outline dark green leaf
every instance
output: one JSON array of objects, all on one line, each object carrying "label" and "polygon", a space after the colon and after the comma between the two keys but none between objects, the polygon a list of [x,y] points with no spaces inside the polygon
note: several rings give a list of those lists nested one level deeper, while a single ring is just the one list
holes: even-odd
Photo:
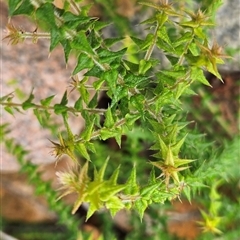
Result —
[{"label": "dark green leaf", "polygon": [[68,97],[67,99],[68,95],[67,97],[67,91],[65,91],[60,103],[60,105],[65,105],[63,106],[67,105],[68,101]]},{"label": "dark green leaf", "polygon": [[111,107],[113,107],[117,102],[123,98],[128,95],[128,90],[124,87],[118,85],[114,90],[113,97],[111,104],[110,108]]},{"label": "dark green leaf", "polygon": [[137,87],[140,84],[146,81],[146,79],[147,81],[149,77],[145,76],[136,75],[132,74],[134,73],[128,72],[124,78],[125,85],[131,88]]},{"label": "dark green leaf", "polygon": [[108,47],[112,46],[114,44],[119,42],[125,38],[123,37],[119,37],[115,38],[108,38],[104,40],[104,44]]},{"label": "dark green leaf", "polygon": [[116,52],[109,51],[105,49],[99,52],[99,56],[101,64],[102,63],[109,63],[109,64],[113,61],[119,58],[121,59],[125,53],[127,49],[128,48],[123,48],[125,49],[122,49]]},{"label": "dark green leaf", "polygon": [[74,23],[81,24],[91,21],[94,19],[95,19],[97,18],[92,18],[84,16],[76,15],[68,11],[66,11],[62,16],[64,20],[64,22],[68,22],[66,23],[70,22],[72,24]]},{"label": "dark green leaf", "polygon": [[73,72],[73,75],[75,75],[79,72],[84,69],[88,69],[93,67],[94,65],[92,59],[87,56],[86,54],[82,53],[81,53],[78,58],[78,62]]},{"label": "dark green leaf", "polygon": [[61,39],[61,37],[59,31],[57,27],[52,27],[50,30],[50,36],[51,34],[50,43],[50,52],[57,46]]},{"label": "dark green leaf", "polygon": [[90,101],[88,105],[89,108],[96,108],[98,104],[98,93],[97,91]]},{"label": "dark green leaf", "polygon": [[81,95],[76,102],[75,101],[74,107],[77,111],[81,111],[83,108],[82,99]]},{"label": "dark green leaf", "polygon": [[65,61],[67,64],[71,50],[70,41],[67,39],[63,39],[60,41],[62,46],[64,50]]},{"label": "dark green leaf", "polygon": [[40,101],[42,105],[43,106],[47,106],[45,107],[49,106],[52,100],[55,96],[56,95],[53,95],[48,97],[44,99],[43,99]]},{"label": "dark green leaf", "polygon": [[15,0],[9,0],[9,5],[8,3],[9,9],[9,14],[10,16],[17,15],[25,14],[26,15],[31,15],[33,13],[34,9],[33,5],[32,5],[30,0],[21,0],[23,1]]},{"label": "dark green leaf", "polygon": [[89,43],[88,39],[87,39],[85,31],[79,31],[77,34],[77,35],[71,43],[71,47],[74,49],[81,50],[79,51],[85,52],[91,55],[92,54],[94,54],[93,50],[90,44]]},{"label": "dark green leaf", "polygon": [[107,83],[110,89],[113,91],[115,90],[118,76],[118,71],[114,69],[113,70],[109,70],[104,72],[101,77],[101,79],[104,79]]},{"label": "dark green leaf", "polygon": [[40,6],[36,11],[36,15],[38,19],[42,19],[40,20],[45,23],[51,29],[53,27],[57,27],[56,23],[55,22],[55,16],[54,14],[55,8],[53,4],[47,2],[47,3],[40,5]]},{"label": "dark green leaf", "polygon": [[60,104],[55,104],[54,107],[54,113],[58,115],[64,113],[68,111],[68,107],[65,106]]},{"label": "dark green leaf", "polygon": [[32,101],[34,98],[34,96],[32,92],[34,91],[32,91],[29,96],[27,100],[26,101],[22,103],[22,106],[23,110],[26,110],[30,108],[35,106],[36,105],[32,103]]},{"label": "dark green leaf", "polygon": [[99,66],[95,65],[88,71],[88,72],[83,75],[86,76],[92,76],[100,78],[99,77],[103,72],[102,68],[101,70]]}]

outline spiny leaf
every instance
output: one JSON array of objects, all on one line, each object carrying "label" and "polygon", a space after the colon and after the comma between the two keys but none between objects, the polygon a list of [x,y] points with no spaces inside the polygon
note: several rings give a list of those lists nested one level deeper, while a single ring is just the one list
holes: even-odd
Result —
[{"label": "spiny leaf", "polygon": [[114,38],[110,38],[104,39],[104,44],[108,47],[112,46],[114,44],[119,42],[125,38],[123,37],[118,37]]},{"label": "spiny leaf", "polygon": [[173,152],[173,153],[176,157],[179,153],[180,151],[180,149],[185,141],[185,140],[187,136],[187,133],[182,139],[175,144],[171,146],[171,148]]},{"label": "spiny leaf", "polygon": [[55,96],[56,95],[53,95],[48,97],[44,99],[43,99],[40,101],[43,107],[44,106],[46,107],[49,106],[51,102]]},{"label": "spiny leaf", "polygon": [[124,193],[128,195],[128,194],[131,195],[135,195],[139,194],[139,187],[136,181],[136,166],[134,166],[132,170],[129,178],[126,184],[126,189],[125,187]]},{"label": "spiny leaf", "polygon": [[120,169],[120,164],[117,168],[116,170],[115,168],[115,170],[109,180],[109,181],[111,184],[112,185],[116,185],[117,183],[117,181]]},{"label": "spiny leaf", "polygon": [[9,5],[8,3],[9,10],[9,14],[10,16],[17,15],[25,14],[26,15],[31,15],[34,10],[34,9],[33,5],[32,5],[30,0],[25,0],[21,1],[15,0],[9,0]]},{"label": "spiny leaf", "polygon": [[211,87],[210,83],[209,83],[204,74],[202,69],[200,69],[196,67],[192,67],[191,70],[191,76],[192,80],[196,80],[204,84],[205,85],[209,86]]},{"label": "spiny leaf", "polygon": [[89,161],[91,161],[90,157],[88,153],[85,145],[83,144],[85,143],[77,143],[79,144],[75,144],[75,147],[78,152],[85,158]]},{"label": "spiny leaf", "polygon": [[84,69],[89,69],[93,67],[94,66],[93,62],[91,58],[85,54],[84,53],[80,53],[80,55],[79,55],[77,64],[73,72],[73,75],[75,75],[79,72]]},{"label": "spiny leaf", "polygon": [[105,114],[105,118],[104,125],[106,128],[112,128],[114,126],[115,122],[113,118],[112,112],[111,108],[108,108]]},{"label": "spiny leaf", "polygon": [[94,52],[92,48],[89,43],[88,39],[87,39],[85,31],[79,31],[75,38],[74,39],[71,43],[71,47],[74,49],[79,50],[83,52],[87,53],[91,55],[92,54],[94,54]]},{"label": "spiny leaf", "polygon": [[103,165],[99,171],[100,172],[96,172],[94,176],[94,181],[101,182],[103,181],[104,174],[109,160],[110,158],[109,156],[105,161]]},{"label": "spiny leaf", "polygon": [[143,199],[139,199],[141,200],[137,200],[134,204],[135,209],[138,211],[140,218],[141,222],[145,211],[148,206],[149,205],[147,200]]},{"label": "spiny leaf", "polygon": [[32,101],[34,99],[33,90],[32,90],[27,100],[22,103],[22,106],[23,110],[26,110],[35,106],[34,102],[33,104]]},{"label": "spiny leaf", "polygon": [[85,123],[85,128],[83,132],[82,131],[81,136],[85,141],[89,141],[91,138],[92,133],[94,129],[95,119],[95,117],[93,120],[88,123]]}]

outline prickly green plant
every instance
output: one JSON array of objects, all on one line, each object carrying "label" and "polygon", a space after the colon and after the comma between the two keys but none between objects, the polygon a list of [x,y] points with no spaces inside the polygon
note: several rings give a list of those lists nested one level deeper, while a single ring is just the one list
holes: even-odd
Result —
[{"label": "prickly green plant", "polygon": [[[66,64],[72,52],[77,56],[75,68],[72,73],[72,90],[79,96],[73,106],[68,105],[68,91],[65,92],[60,102],[52,105],[53,96],[48,96],[37,104],[34,100],[34,92],[30,93],[29,97],[22,103],[13,102],[13,93],[2,97],[0,102],[9,113],[14,114],[15,110],[23,110],[32,109],[42,125],[51,118],[51,114],[61,115],[67,134],[58,133],[59,142],[52,141],[53,150],[58,162],[62,155],[67,155],[75,162],[76,167],[70,171],[58,174],[64,192],[62,196],[74,192],[79,195],[72,210],[73,214],[83,202],[90,203],[87,219],[96,211],[103,207],[109,209],[112,215],[121,209],[135,209],[142,219],[145,209],[152,203],[164,204],[166,201],[178,198],[185,187],[189,190],[189,183],[185,181],[191,173],[189,169],[193,160],[181,155],[181,148],[188,136],[182,133],[188,123],[181,121],[181,100],[184,95],[194,94],[190,87],[195,81],[210,86],[204,74],[204,69],[222,79],[217,69],[217,64],[222,64],[224,55],[220,46],[215,42],[210,45],[206,30],[213,25],[209,15],[201,10],[194,11],[187,9],[180,13],[172,4],[162,0],[157,4],[150,2],[138,2],[140,4],[153,9],[154,13],[151,17],[141,23],[146,26],[148,34],[144,37],[129,36],[129,44],[135,47],[128,50],[132,46],[120,47],[125,45],[122,37],[110,38],[104,38],[100,31],[109,24],[87,15],[91,5],[82,6],[78,5],[79,1],[66,1],[62,9],[55,7],[51,0],[43,1],[24,0],[20,1],[9,1],[9,11],[10,17],[23,14],[30,16],[37,22],[42,24],[46,32],[27,32],[9,23],[7,27],[9,32],[6,38],[13,44],[17,44],[28,38],[32,39],[35,44],[40,37],[50,40],[50,53],[60,44],[63,48]],[[114,138],[121,147],[122,136],[132,131],[136,126],[140,126],[146,132],[151,135],[153,155],[155,159],[146,163],[147,168],[152,165],[148,181],[143,184],[139,184],[138,160],[132,163],[132,169],[123,183],[118,183],[118,177],[121,173],[120,165],[107,179],[104,175],[109,159],[104,160],[100,169],[94,169],[93,177],[88,165],[95,165],[91,154],[96,154],[96,141]],[[85,121],[85,129],[80,133],[74,133],[68,121],[70,113],[76,117],[81,114]],[[169,61],[169,68],[161,69],[159,60],[152,57],[154,51],[161,51]],[[98,109],[98,99],[102,92],[106,92],[111,101],[107,109]],[[131,61],[131,55],[138,56],[137,60]],[[86,163],[79,163],[79,156],[84,159]],[[208,7],[216,11],[214,3]],[[94,96],[90,98],[90,91],[94,91]],[[89,79],[94,79],[93,83],[89,83]],[[104,123],[100,122],[103,115]]]}]

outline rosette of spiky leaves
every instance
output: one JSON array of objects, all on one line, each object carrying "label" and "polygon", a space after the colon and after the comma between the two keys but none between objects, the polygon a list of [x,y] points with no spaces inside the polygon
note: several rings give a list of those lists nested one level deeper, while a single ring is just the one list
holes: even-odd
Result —
[{"label": "rosette of spiky leaves", "polygon": [[58,198],[60,198],[71,193],[77,193],[78,196],[73,208],[72,213],[74,214],[83,202],[90,203],[87,215],[87,219],[91,217],[95,211],[99,210],[100,208],[105,207],[110,210],[111,215],[114,216],[116,212],[125,207],[124,205],[117,195],[121,191],[126,187],[123,185],[117,184],[117,180],[119,172],[120,166],[115,170],[112,175],[108,180],[104,180],[104,175],[108,161],[108,158],[102,167],[99,171],[94,170],[94,177],[92,181],[88,175],[88,162],[81,168],[79,172],[75,170],[70,171],[65,173],[56,173],[59,179],[61,184],[63,185],[60,189],[66,191]]},{"label": "rosette of spiky leaves", "polygon": [[180,182],[179,177],[179,172],[188,168],[190,167],[188,166],[183,166],[195,160],[186,159],[182,159],[178,157],[179,153],[181,147],[184,142],[186,136],[179,141],[173,144],[170,144],[166,145],[161,136],[158,133],[157,137],[157,141],[156,144],[151,148],[154,149],[160,149],[160,151],[153,156],[160,158],[162,160],[154,162],[152,160],[150,163],[161,170],[162,172],[163,173],[159,176],[165,178],[165,182],[167,189],[169,186],[170,180],[171,178],[174,182],[177,186]]},{"label": "rosette of spiky leaves", "polygon": [[76,166],[71,169],[67,172],[57,172],[56,174],[61,185],[62,185],[59,190],[63,190],[64,191],[62,195],[57,199],[59,199],[69,194],[73,193],[77,193],[77,198],[75,202],[72,211],[73,215],[84,201],[88,193],[87,188],[88,190],[88,185],[90,181],[90,179],[88,176],[88,162],[86,162],[83,167],[79,170]]},{"label": "rosette of spiky leaves", "polygon": [[124,206],[123,202],[118,198],[117,194],[125,188],[125,185],[119,184],[117,184],[117,180],[120,168],[119,166],[115,171],[114,171],[112,175],[108,180],[104,180],[104,175],[108,161],[110,159],[107,159],[99,171],[98,172],[95,168],[94,173],[94,179],[89,183],[88,188],[88,194],[85,201],[90,203],[89,209],[87,215],[87,219],[92,216],[93,213],[97,210],[105,206],[106,208],[110,210],[111,215],[114,216],[116,212],[125,207]]}]

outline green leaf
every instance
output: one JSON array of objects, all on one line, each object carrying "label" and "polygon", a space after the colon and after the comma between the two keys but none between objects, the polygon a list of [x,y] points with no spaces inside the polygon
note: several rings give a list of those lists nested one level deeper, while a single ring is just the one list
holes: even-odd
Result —
[{"label": "green leaf", "polygon": [[124,193],[127,195],[138,195],[139,193],[139,186],[137,185],[136,176],[136,166],[134,166],[131,172],[131,174],[127,182],[126,183],[126,188],[124,189]]},{"label": "green leaf", "polygon": [[89,103],[89,100],[90,94],[83,84],[79,84],[81,85],[78,87],[78,89],[84,102],[87,104]]},{"label": "green leaf", "polygon": [[95,65],[88,71],[88,72],[83,75],[86,76],[93,76],[99,78],[103,72],[103,71],[99,66]]},{"label": "green leaf", "polygon": [[89,102],[88,107],[91,108],[96,108],[98,104],[98,93],[97,91]]},{"label": "green leaf", "polygon": [[104,78],[100,78],[100,79],[96,81],[93,83],[93,88],[94,86],[95,90],[99,90],[104,82],[105,82],[105,79]]},{"label": "green leaf", "polygon": [[151,33],[149,33],[144,40],[131,36],[131,38],[140,50],[144,50],[148,48],[152,43],[154,38],[154,35]]},{"label": "green leaf", "polygon": [[140,48],[140,46],[143,46],[145,41],[141,39],[131,36],[130,36],[134,43]]},{"label": "green leaf", "polygon": [[139,94],[132,96],[130,99],[131,104],[142,114],[143,114],[145,109],[144,109],[143,105],[144,107],[144,103],[146,99],[145,98],[142,94]]},{"label": "green leaf", "polygon": [[121,59],[125,53],[127,49],[128,48],[123,48],[125,49],[122,49],[116,52],[108,51],[110,50],[102,49],[103,50],[99,51],[99,56],[101,64],[102,63],[106,63],[110,64],[113,61],[119,58]]},{"label": "green leaf", "polygon": [[187,133],[182,139],[172,146],[171,147],[173,153],[176,157],[179,153],[180,151],[180,149],[185,141],[185,140],[187,136]]},{"label": "green leaf", "polygon": [[112,185],[116,185],[117,183],[117,181],[120,169],[120,164],[114,171],[109,180],[110,184]]},{"label": "green leaf", "polygon": [[148,206],[149,205],[147,200],[143,199],[139,199],[141,200],[137,200],[134,205],[135,209],[138,211],[140,218],[141,222],[145,211]]},{"label": "green leaf", "polygon": [[199,54],[199,50],[195,42],[194,44],[193,42],[189,45],[189,49],[193,56],[198,56]]},{"label": "green leaf", "polygon": [[204,74],[203,70],[197,67],[192,67],[191,70],[191,79],[195,81],[196,80],[204,84],[205,85],[209,86],[211,87],[210,83],[209,83]]},{"label": "green leaf", "polygon": [[21,1],[17,0],[9,0],[8,6],[9,8],[9,14],[10,16],[17,15],[25,14],[26,15],[31,15],[33,13],[34,9],[33,5],[32,5],[30,0],[23,0]]},{"label": "green leaf", "polygon": [[60,105],[64,105],[63,106],[67,105],[68,101],[67,91],[65,91],[60,103]]},{"label": "green leaf", "polygon": [[91,58],[85,54],[84,53],[80,53],[79,57],[78,58],[78,62],[73,72],[73,75],[75,75],[79,72],[84,69],[89,69],[93,67],[94,66],[93,62]]},{"label": "green leaf", "polygon": [[91,160],[85,145],[84,143],[79,143],[75,145],[76,150],[85,158],[89,161],[91,161]]},{"label": "green leaf", "polygon": [[58,28],[53,26],[50,30],[50,36],[51,34],[50,43],[50,51],[51,53],[56,46],[57,46],[61,39],[61,38]]},{"label": "green leaf", "polygon": [[144,199],[150,200],[151,196],[156,189],[161,185],[161,182],[157,182],[155,183],[149,184],[141,189],[140,194]]},{"label": "green leaf", "polygon": [[174,49],[173,44],[172,46],[172,41],[170,39],[168,35],[167,30],[165,26],[164,26],[160,28],[157,33],[158,37],[168,44],[170,46],[171,46],[172,49]]},{"label": "green leaf", "polygon": [[108,129],[104,127],[100,130],[100,135],[102,140],[106,140],[113,137],[118,137],[120,135],[121,137],[121,131],[119,130],[122,130],[118,128]]},{"label": "green leaf", "polygon": [[139,85],[147,81],[149,78],[148,76],[144,76],[136,75],[130,72],[128,72],[124,78],[125,85],[131,88],[137,87]]},{"label": "green leaf", "polygon": [[89,141],[91,138],[92,133],[94,129],[95,119],[93,120],[92,121],[88,123],[89,122],[86,122],[84,131],[82,132],[81,136],[85,141]]},{"label": "green leaf", "polygon": [[12,107],[6,106],[4,108],[5,112],[6,111],[13,116],[14,116],[14,112]]},{"label": "green leaf", "polygon": [[44,123],[41,112],[39,109],[33,109],[34,114],[37,118],[39,122],[43,127]]},{"label": "green leaf", "polygon": [[71,50],[71,48],[70,41],[67,39],[63,39],[60,41],[62,46],[64,50],[65,61],[67,64]]},{"label": "green leaf", "polygon": [[40,100],[41,104],[42,104],[42,106],[48,107],[50,104],[52,100],[55,96],[56,95],[51,95],[53,96],[50,96],[44,99]]},{"label": "green leaf", "polygon": [[58,115],[61,114],[62,114],[68,111],[68,107],[65,106],[60,104],[55,104],[54,107],[54,113]]},{"label": "green leaf", "polygon": [[34,102],[33,104],[32,101],[34,99],[33,90],[32,90],[27,100],[22,103],[22,109],[25,110],[26,110],[35,106]]},{"label": "green leaf", "polygon": [[192,40],[193,36],[191,32],[188,31],[184,33],[180,38],[176,39],[173,43],[174,47],[176,47],[182,44],[183,43],[190,42]]},{"label": "green leaf", "polygon": [[111,216],[114,217],[117,212],[125,207],[125,206],[118,197],[115,196],[113,197],[106,202],[106,204],[105,204],[107,209],[109,209]]},{"label": "green leaf", "polygon": [[109,159],[109,157],[107,157],[107,158],[104,162],[102,166],[99,171],[100,172],[95,172],[94,177],[94,181],[101,182],[103,181],[105,172]]},{"label": "green leaf", "polygon": [[[78,24],[83,24],[89,22],[93,20],[94,20],[98,19],[94,17],[80,16],[82,15],[76,15],[68,11],[66,11],[62,16],[62,17],[64,20],[64,22],[69,23],[70,21],[71,25],[73,24],[80,25]],[[75,26],[74,27],[75,29]]]},{"label": "green leaf", "polygon": [[113,91],[116,89],[116,85],[118,76],[118,71],[116,69],[112,69],[107,71],[106,71],[102,74],[101,79],[104,79],[107,83],[110,89]]},{"label": "green leaf", "polygon": [[128,126],[130,126],[134,125],[134,124],[140,117],[140,115],[138,114],[131,114],[127,113],[125,117],[126,122]]},{"label": "green leaf", "polygon": [[82,111],[83,107],[82,99],[81,95],[76,102],[75,101],[74,108],[78,111]]},{"label": "green leaf", "polygon": [[139,72],[140,76],[141,74],[145,74],[152,66],[151,62],[147,61],[143,59],[141,61],[140,59],[139,68]]},{"label": "green leaf", "polygon": [[115,121],[114,121],[112,113],[111,108],[108,108],[105,114],[105,118],[104,125],[106,128],[110,128],[114,127]]},{"label": "green leaf", "polygon": [[77,35],[71,43],[71,47],[74,49],[79,50],[83,52],[87,53],[91,55],[95,53],[94,52],[90,44],[89,43],[88,39],[87,39],[85,31],[79,31],[77,34]]},{"label": "green leaf", "polygon": [[118,37],[116,38],[110,38],[104,39],[104,44],[108,47],[109,47],[115,44],[116,43],[117,43],[124,39],[124,37]]},{"label": "green leaf", "polygon": [[38,19],[42,19],[40,20],[45,23],[49,28],[50,30],[53,27],[57,27],[56,23],[55,22],[55,13],[54,15],[55,8],[53,4],[48,2],[44,4],[41,4],[39,8],[36,11],[36,15]]},{"label": "green leaf", "polygon": [[102,29],[111,24],[113,24],[111,22],[97,21],[95,22],[94,23],[94,28],[97,32],[98,31]]}]

